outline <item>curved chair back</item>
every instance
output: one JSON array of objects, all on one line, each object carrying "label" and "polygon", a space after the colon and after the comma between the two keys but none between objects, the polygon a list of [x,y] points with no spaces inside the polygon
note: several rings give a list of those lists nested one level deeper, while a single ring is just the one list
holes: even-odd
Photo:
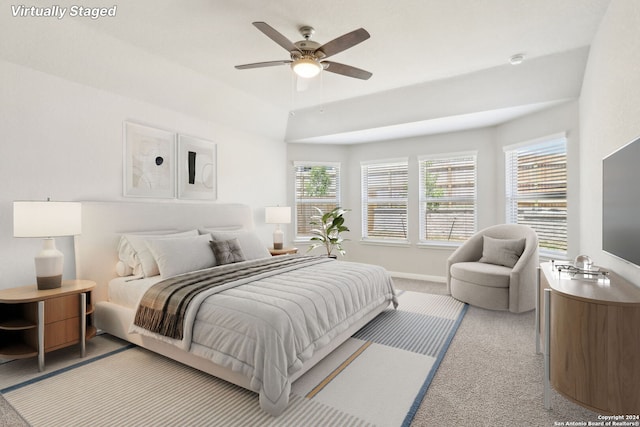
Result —
[{"label": "curved chair back", "polygon": [[536,270],[538,266],[538,237],[535,231],[529,226],[518,224],[499,224],[480,230],[454,251],[447,261],[447,290],[451,294],[451,265],[460,262],[478,262],[483,255],[483,235],[497,239],[525,239],[525,244],[523,252],[511,271],[509,291],[509,311],[518,312],[530,310],[535,306],[535,292]]}]

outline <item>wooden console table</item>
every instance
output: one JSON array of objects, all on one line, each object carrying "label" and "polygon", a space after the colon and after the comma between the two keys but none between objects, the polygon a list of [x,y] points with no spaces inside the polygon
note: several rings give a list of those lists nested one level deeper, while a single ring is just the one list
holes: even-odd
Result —
[{"label": "wooden console table", "polygon": [[545,356],[545,407],[550,409],[549,392],[550,386],[570,400],[596,412],[616,415],[631,414],[640,414],[640,333],[640,289],[610,271],[605,279],[577,279],[564,272],[560,273],[548,261],[539,267],[536,337],[537,350],[543,349]]}]

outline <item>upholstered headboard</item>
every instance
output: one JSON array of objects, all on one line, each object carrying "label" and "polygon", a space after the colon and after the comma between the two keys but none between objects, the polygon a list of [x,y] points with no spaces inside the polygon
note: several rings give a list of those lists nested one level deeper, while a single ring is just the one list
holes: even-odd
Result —
[{"label": "upholstered headboard", "polygon": [[239,227],[249,230],[253,228],[253,217],[251,207],[241,204],[187,203],[136,202],[82,202],[82,234],[75,237],[76,278],[96,281],[97,287],[94,293],[94,301],[107,300],[107,283],[116,276],[116,265],[118,258],[117,248],[121,233],[166,230],[178,231],[196,228]]}]

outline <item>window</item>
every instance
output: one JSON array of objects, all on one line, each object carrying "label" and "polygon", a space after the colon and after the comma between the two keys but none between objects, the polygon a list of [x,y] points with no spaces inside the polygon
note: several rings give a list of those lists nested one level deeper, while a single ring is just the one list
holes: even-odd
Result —
[{"label": "window", "polygon": [[476,230],[476,153],[461,153],[452,155],[419,158],[420,241],[425,242],[462,242],[467,240]]},{"label": "window", "polygon": [[400,240],[407,240],[407,208],[408,186],[408,161],[404,160],[391,160],[384,163],[362,163],[361,168],[362,190],[362,238],[367,239]]},{"label": "window", "polygon": [[318,214],[314,207],[318,207],[325,212],[329,211],[340,205],[340,167],[339,163],[328,163],[294,162],[295,174],[295,215],[296,237],[305,239],[311,237],[310,231],[312,227],[310,224],[310,216]]},{"label": "window", "polygon": [[566,254],[567,248],[567,177],[566,138],[562,136],[546,138],[545,141],[505,148],[506,166],[506,220],[510,223],[524,224],[533,228],[538,234],[541,250],[554,253]]}]

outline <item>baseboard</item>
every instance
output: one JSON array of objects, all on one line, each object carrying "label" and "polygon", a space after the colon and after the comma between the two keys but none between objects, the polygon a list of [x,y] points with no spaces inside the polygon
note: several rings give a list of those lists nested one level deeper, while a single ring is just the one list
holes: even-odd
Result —
[{"label": "baseboard", "polygon": [[391,276],[393,277],[405,279],[418,280],[434,282],[442,283],[446,283],[446,277],[440,276],[426,275],[413,273],[397,272],[390,272]]}]

